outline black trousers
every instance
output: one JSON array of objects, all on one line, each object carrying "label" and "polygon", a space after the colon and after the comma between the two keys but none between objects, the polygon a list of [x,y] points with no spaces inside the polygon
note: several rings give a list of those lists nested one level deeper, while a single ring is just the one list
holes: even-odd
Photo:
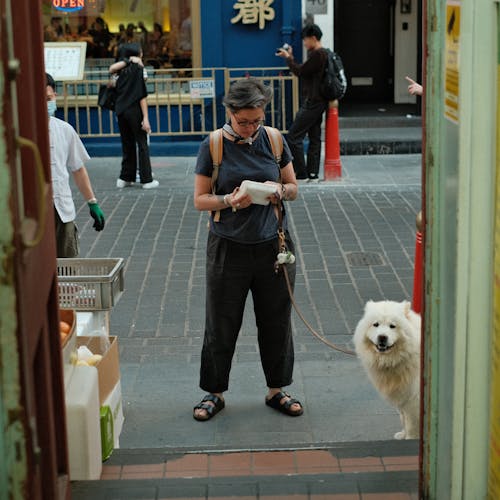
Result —
[{"label": "black trousers", "polygon": [[[276,388],[290,385],[292,381],[294,354],[291,324],[291,303],[282,271],[277,274],[273,271],[278,251],[278,241],[274,241],[253,245],[240,244],[217,236],[210,232],[207,245],[206,278],[206,317],[205,334],[201,357],[200,378],[200,387],[205,391],[213,393],[225,392],[228,388],[230,371],[237,338],[241,327],[246,299],[249,291],[252,293],[261,361],[268,387]],[[292,288],[295,281],[295,264],[287,266]],[[287,246],[290,251],[294,251],[292,240],[287,236]]]},{"label": "black trousers", "polygon": [[[139,166],[140,182],[144,184],[152,181],[152,175],[149,148],[147,141],[147,133],[141,128],[142,118],[142,113],[139,102],[126,110],[117,117],[120,132],[122,147],[122,161],[120,179],[129,182],[135,182],[136,178],[137,164],[137,155],[139,159]],[[138,156],[136,150],[136,143],[138,148]]]},{"label": "black trousers", "polygon": [[[286,137],[287,142],[292,152],[294,169],[298,179],[304,179],[308,177],[317,177],[319,172],[319,167],[321,152],[321,125],[324,111],[326,110],[328,103],[324,101],[313,102],[306,99],[299,109]],[[306,135],[308,135],[309,143],[307,158],[307,164],[305,163],[303,142]]]}]

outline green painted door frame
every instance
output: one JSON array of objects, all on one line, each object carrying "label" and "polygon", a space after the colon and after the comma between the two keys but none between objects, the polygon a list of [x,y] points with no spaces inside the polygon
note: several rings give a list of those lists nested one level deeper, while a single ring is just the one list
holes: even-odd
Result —
[{"label": "green painted door frame", "polygon": [[489,430],[490,360],[492,338],[493,222],[495,191],[497,18],[498,4],[492,0],[435,0],[427,3],[425,20],[427,33],[426,96],[426,145],[425,152],[426,226],[425,327],[424,390],[423,497],[434,500],[487,499]]}]

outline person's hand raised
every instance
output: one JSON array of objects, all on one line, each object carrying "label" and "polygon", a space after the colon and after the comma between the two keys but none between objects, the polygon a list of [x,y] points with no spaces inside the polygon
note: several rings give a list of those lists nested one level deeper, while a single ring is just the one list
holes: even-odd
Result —
[{"label": "person's hand raised", "polygon": [[142,68],[144,65],[142,59],[138,56],[130,56],[129,59],[131,63],[134,63],[140,65]]},{"label": "person's hand raised", "polygon": [[409,85],[408,86],[408,92],[412,95],[420,95],[420,97],[423,93],[423,89],[422,85],[419,84],[408,76],[404,78],[411,84]]}]

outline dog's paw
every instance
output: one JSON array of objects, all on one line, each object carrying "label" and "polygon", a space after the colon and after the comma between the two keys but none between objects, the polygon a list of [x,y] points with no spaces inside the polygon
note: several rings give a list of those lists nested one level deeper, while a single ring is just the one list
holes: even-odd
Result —
[{"label": "dog's paw", "polygon": [[394,434],[394,438],[398,440],[402,440],[405,439],[405,431],[403,430]]}]

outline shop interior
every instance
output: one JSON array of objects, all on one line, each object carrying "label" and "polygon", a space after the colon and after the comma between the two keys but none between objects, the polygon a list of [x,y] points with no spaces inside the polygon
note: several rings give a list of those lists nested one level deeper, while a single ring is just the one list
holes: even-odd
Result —
[{"label": "shop interior", "polygon": [[81,10],[62,10],[61,2],[57,0],[43,0],[43,17],[44,41],[49,42],[87,42],[87,58],[88,66],[92,66],[92,59],[114,59],[117,55],[118,47],[123,43],[139,43],[142,47],[144,63],[156,69],[181,68],[192,67],[192,36],[191,3],[180,0],[153,0],[148,2],[113,0],[89,0]]}]

